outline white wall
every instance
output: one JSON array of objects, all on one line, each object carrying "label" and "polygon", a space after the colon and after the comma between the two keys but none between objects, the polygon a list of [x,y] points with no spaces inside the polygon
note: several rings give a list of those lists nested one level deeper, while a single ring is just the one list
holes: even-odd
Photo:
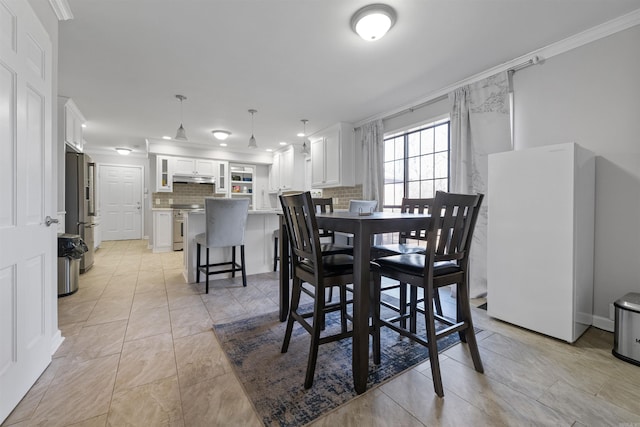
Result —
[{"label": "white wall", "polygon": [[628,292],[640,290],[640,25],[546,60],[541,66],[533,66],[514,74],[515,117],[515,149],[570,142],[575,142],[596,153],[596,197],[594,314],[606,323],[609,316],[609,305]]}]

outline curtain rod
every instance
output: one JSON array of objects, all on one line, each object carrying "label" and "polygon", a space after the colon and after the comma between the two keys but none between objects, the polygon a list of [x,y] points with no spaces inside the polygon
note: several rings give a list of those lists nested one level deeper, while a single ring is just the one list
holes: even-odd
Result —
[{"label": "curtain rod", "polygon": [[386,120],[391,119],[424,107],[431,104],[444,100],[448,97],[448,93],[464,85],[473,83],[502,71],[513,73],[533,65],[542,64],[545,58],[536,55],[525,61],[511,66],[520,58],[500,65],[466,79],[460,81],[442,89],[434,93],[426,100],[409,107],[405,107],[395,112],[390,112],[386,115],[383,113],[379,115],[370,117],[355,123],[354,129],[359,129],[362,125],[371,121],[379,119]]}]

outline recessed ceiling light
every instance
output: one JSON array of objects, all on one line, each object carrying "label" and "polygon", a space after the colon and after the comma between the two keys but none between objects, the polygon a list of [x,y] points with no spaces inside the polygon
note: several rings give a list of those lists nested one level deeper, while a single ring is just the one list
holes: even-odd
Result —
[{"label": "recessed ceiling light", "polygon": [[367,41],[374,41],[383,37],[395,23],[396,19],[396,14],[393,8],[384,4],[372,4],[363,7],[354,13],[351,19],[351,28],[362,38]]},{"label": "recessed ceiling light", "polygon": [[286,142],[283,141],[279,142],[279,145],[283,146],[289,144]]},{"label": "recessed ceiling light", "polygon": [[162,136],[162,139],[169,140],[173,139],[169,136]]},{"label": "recessed ceiling light", "polygon": [[302,137],[306,136],[305,133],[301,132],[297,134],[298,137]]},{"label": "recessed ceiling light", "polygon": [[274,149],[269,149],[271,148],[265,150],[268,152],[272,152],[273,150]]},{"label": "recessed ceiling light", "polygon": [[133,151],[131,150],[132,149],[119,147],[114,149],[121,155],[128,155]]},{"label": "recessed ceiling light", "polygon": [[81,124],[82,129],[83,128],[86,128],[87,127],[86,123],[85,123]]},{"label": "recessed ceiling light", "polygon": [[213,130],[212,132],[214,137],[219,140],[225,140],[230,136],[231,132],[224,130]]},{"label": "recessed ceiling light", "polygon": [[220,143],[219,145],[222,147],[226,147],[227,145],[227,143]]}]

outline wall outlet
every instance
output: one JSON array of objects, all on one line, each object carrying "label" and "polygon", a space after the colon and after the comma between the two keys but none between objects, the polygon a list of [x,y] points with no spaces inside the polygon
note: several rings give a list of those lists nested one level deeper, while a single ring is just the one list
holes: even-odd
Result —
[{"label": "wall outlet", "polygon": [[168,201],[170,205],[173,204],[173,199],[171,198],[169,198]]},{"label": "wall outlet", "polygon": [[610,304],[609,305],[609,319],[611,320],[615,320],[615,311],[614,304],[612,303]]},{"label": "wall outlet", "polygon": [[155,200],[155,204],[158,205],[160,205],[160,199],[156,198]]}]

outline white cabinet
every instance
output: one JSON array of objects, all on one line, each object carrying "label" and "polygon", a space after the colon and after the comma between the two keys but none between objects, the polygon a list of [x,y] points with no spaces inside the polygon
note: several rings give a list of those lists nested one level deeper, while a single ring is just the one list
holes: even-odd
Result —
[{"label": "white cabinet", "polygon": [[173,174],[171,168],[171,158],[166,156],[157,156],[156,161],[156,192],[173,192],[172,182],[172,178]]},{"label": "white cabinet", "polygon": [[172,251],[173,245],[172,222],[173,224],[173,212],[169,208],[164,210],[153,210],[153,252],[168,252]]},{"label": "white cabinet", "polygon": [[215,165],[216,171],[215,175],[216,179],[215,188],[216,193],[221,194],[227,194],[229,191],[229,178],[228,174],[229,168],[229,163],[226,161],[217,161]]},{"label": "white cabinet", "polygon": [[487,255],[488,315],[568,342],[573,342],[592,324],[595,194],[595,162],[593,153],[575,144],[568,143],[488,155],[488,226]]},{"label": "white cabinet", "polygon": [[100,223],[100,219],[99,217],[95,217],[94,222],[94,250],[96,250],[100,247],[102,240],[102,232]]},{"label": "white cabinet", "polygon": [[59,97],[58,100],[59,110],[59,114],[63,122],[61,127],[63,131],[63,135],[65,143],[73,147],[77,151],[82,152],[84,143],[83,138],[83,125],[86,121],[84,117],[72,99],[64,97]]},{"label": "white cabinet", "polygon": [[255,174],[255,166],[251,165],[229,164],[231,192],[230,190],[230,197],[235,198],[242,197],[251,199],[249,208],[253,210],[254,204],[254,196]]},{"label": "white cabinet", "polygon": [[216,176],[216,161],[209,159],[181,158],[173,158],[173,174],[178,175],[195,176],[193,175],[206,176]]},{"label": "white cabinet", "polygon": [[311,157],[312,179],[312,187],[317,188],[326,188],[344,186],[355,186],[354,141],[354,131],[352,125],[345,123],[340,123],[313,135],[311,139]]},{"label": "white cabinet", "polygon": [[296,150],[292,145],[285,150],[274,153],[273,162],[270,168],[269,181],[269,191],[274,192],[281,190],[302,190],[304,187],[304,176],[305,156],[301,152]]}]

